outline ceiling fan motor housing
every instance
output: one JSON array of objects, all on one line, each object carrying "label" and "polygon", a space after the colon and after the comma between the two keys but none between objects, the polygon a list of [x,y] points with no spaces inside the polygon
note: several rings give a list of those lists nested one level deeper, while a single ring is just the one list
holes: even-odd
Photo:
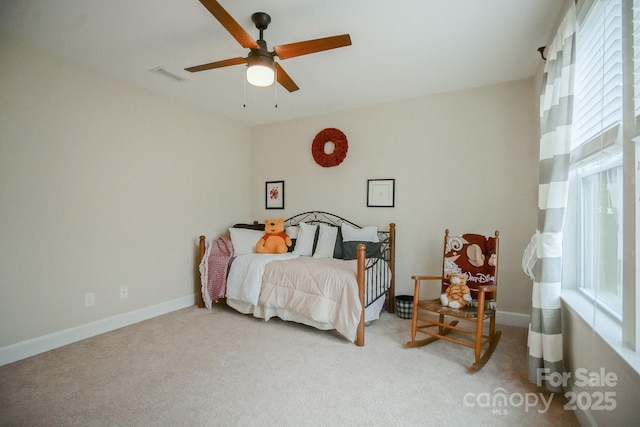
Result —
[{"label": "ceiling fan motor housing", "polygon": [[274,53],[268,51],[266,41],[261,39],[256,41],[260,47],[259,49],[251,49],[249,54],[247,58],[248,66],[257,65],[263,65],[273,67],[274,57]]}]

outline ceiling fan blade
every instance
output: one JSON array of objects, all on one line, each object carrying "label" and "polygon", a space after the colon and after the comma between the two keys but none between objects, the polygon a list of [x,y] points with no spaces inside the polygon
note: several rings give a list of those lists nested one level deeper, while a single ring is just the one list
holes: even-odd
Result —
[{"label": "ceiling fan blade", "polygon": [[296,84],[291,78],[277,62],[275,62],[276,76],[278,83],[290,92],[293,92],[299,90],[299,88]]},{"label": "ceiling fan blade", "polygon": [[233,58],[225,60],[213,62],[196,66],[185,68],[186,71],[193,72],[197,72],[202,71],[234,65],[238,65],[247,63],[246,58],[239,57]]},{"label": "ceiling fan blade", "polygon": [[276,55],[281,59],[285,59],[294,57],[318,52],[351,45],[351,40],[349,34],[342,35],[317,39],[294,43],[277,46],[273,48]]},{"label": "ceiling fan blade", "polygon": [[199,0],[209,11],[225,28],[244,48],[252,48],[257,49],[260,47],[257,43],[237,22],[217,1],[213,0]]}]

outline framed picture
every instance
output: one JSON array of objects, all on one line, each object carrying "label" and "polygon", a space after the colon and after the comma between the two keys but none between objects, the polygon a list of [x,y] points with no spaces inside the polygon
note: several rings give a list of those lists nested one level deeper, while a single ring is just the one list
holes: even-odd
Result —
[{"label": "framed picture", "polygon": [[265,191],[265,209],[284,209],[284,181],[272,181],[270,182],[266,182]]},{"label": "framed picture", "polygon": [[394,207],[395,179],[368,179],[368,186],[367,207]]}]

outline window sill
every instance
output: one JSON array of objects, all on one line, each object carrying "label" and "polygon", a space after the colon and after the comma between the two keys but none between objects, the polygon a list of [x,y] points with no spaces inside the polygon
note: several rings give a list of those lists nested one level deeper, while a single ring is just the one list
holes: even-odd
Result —
[{"label": "window sill", "polygon": [[640,353],[632,350],[622,343],[621,335],[622,337],[621,323],[606,311],[600,308],[595,308],[592,302],[578,291],[579,290],[562,290],[561,299],[563,303],[571,312],[579,317],[600,337],[631,367],[640,375]]}]

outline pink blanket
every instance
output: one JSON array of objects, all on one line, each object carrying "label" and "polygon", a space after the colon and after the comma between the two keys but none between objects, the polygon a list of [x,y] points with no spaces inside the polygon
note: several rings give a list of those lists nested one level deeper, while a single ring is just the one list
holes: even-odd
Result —
[{"label": "pink blanket", "polygon": [[233,247],[229,236],[223,236],[215,240],[206,242],[205,247],[205,253],[200,264],[200,268],[202,291],[202,296],[207,308],[211,308],[212,302],[217,302],[218,299],[225,297],[227,276],[229,268],[229,264],[233,256]]}]

